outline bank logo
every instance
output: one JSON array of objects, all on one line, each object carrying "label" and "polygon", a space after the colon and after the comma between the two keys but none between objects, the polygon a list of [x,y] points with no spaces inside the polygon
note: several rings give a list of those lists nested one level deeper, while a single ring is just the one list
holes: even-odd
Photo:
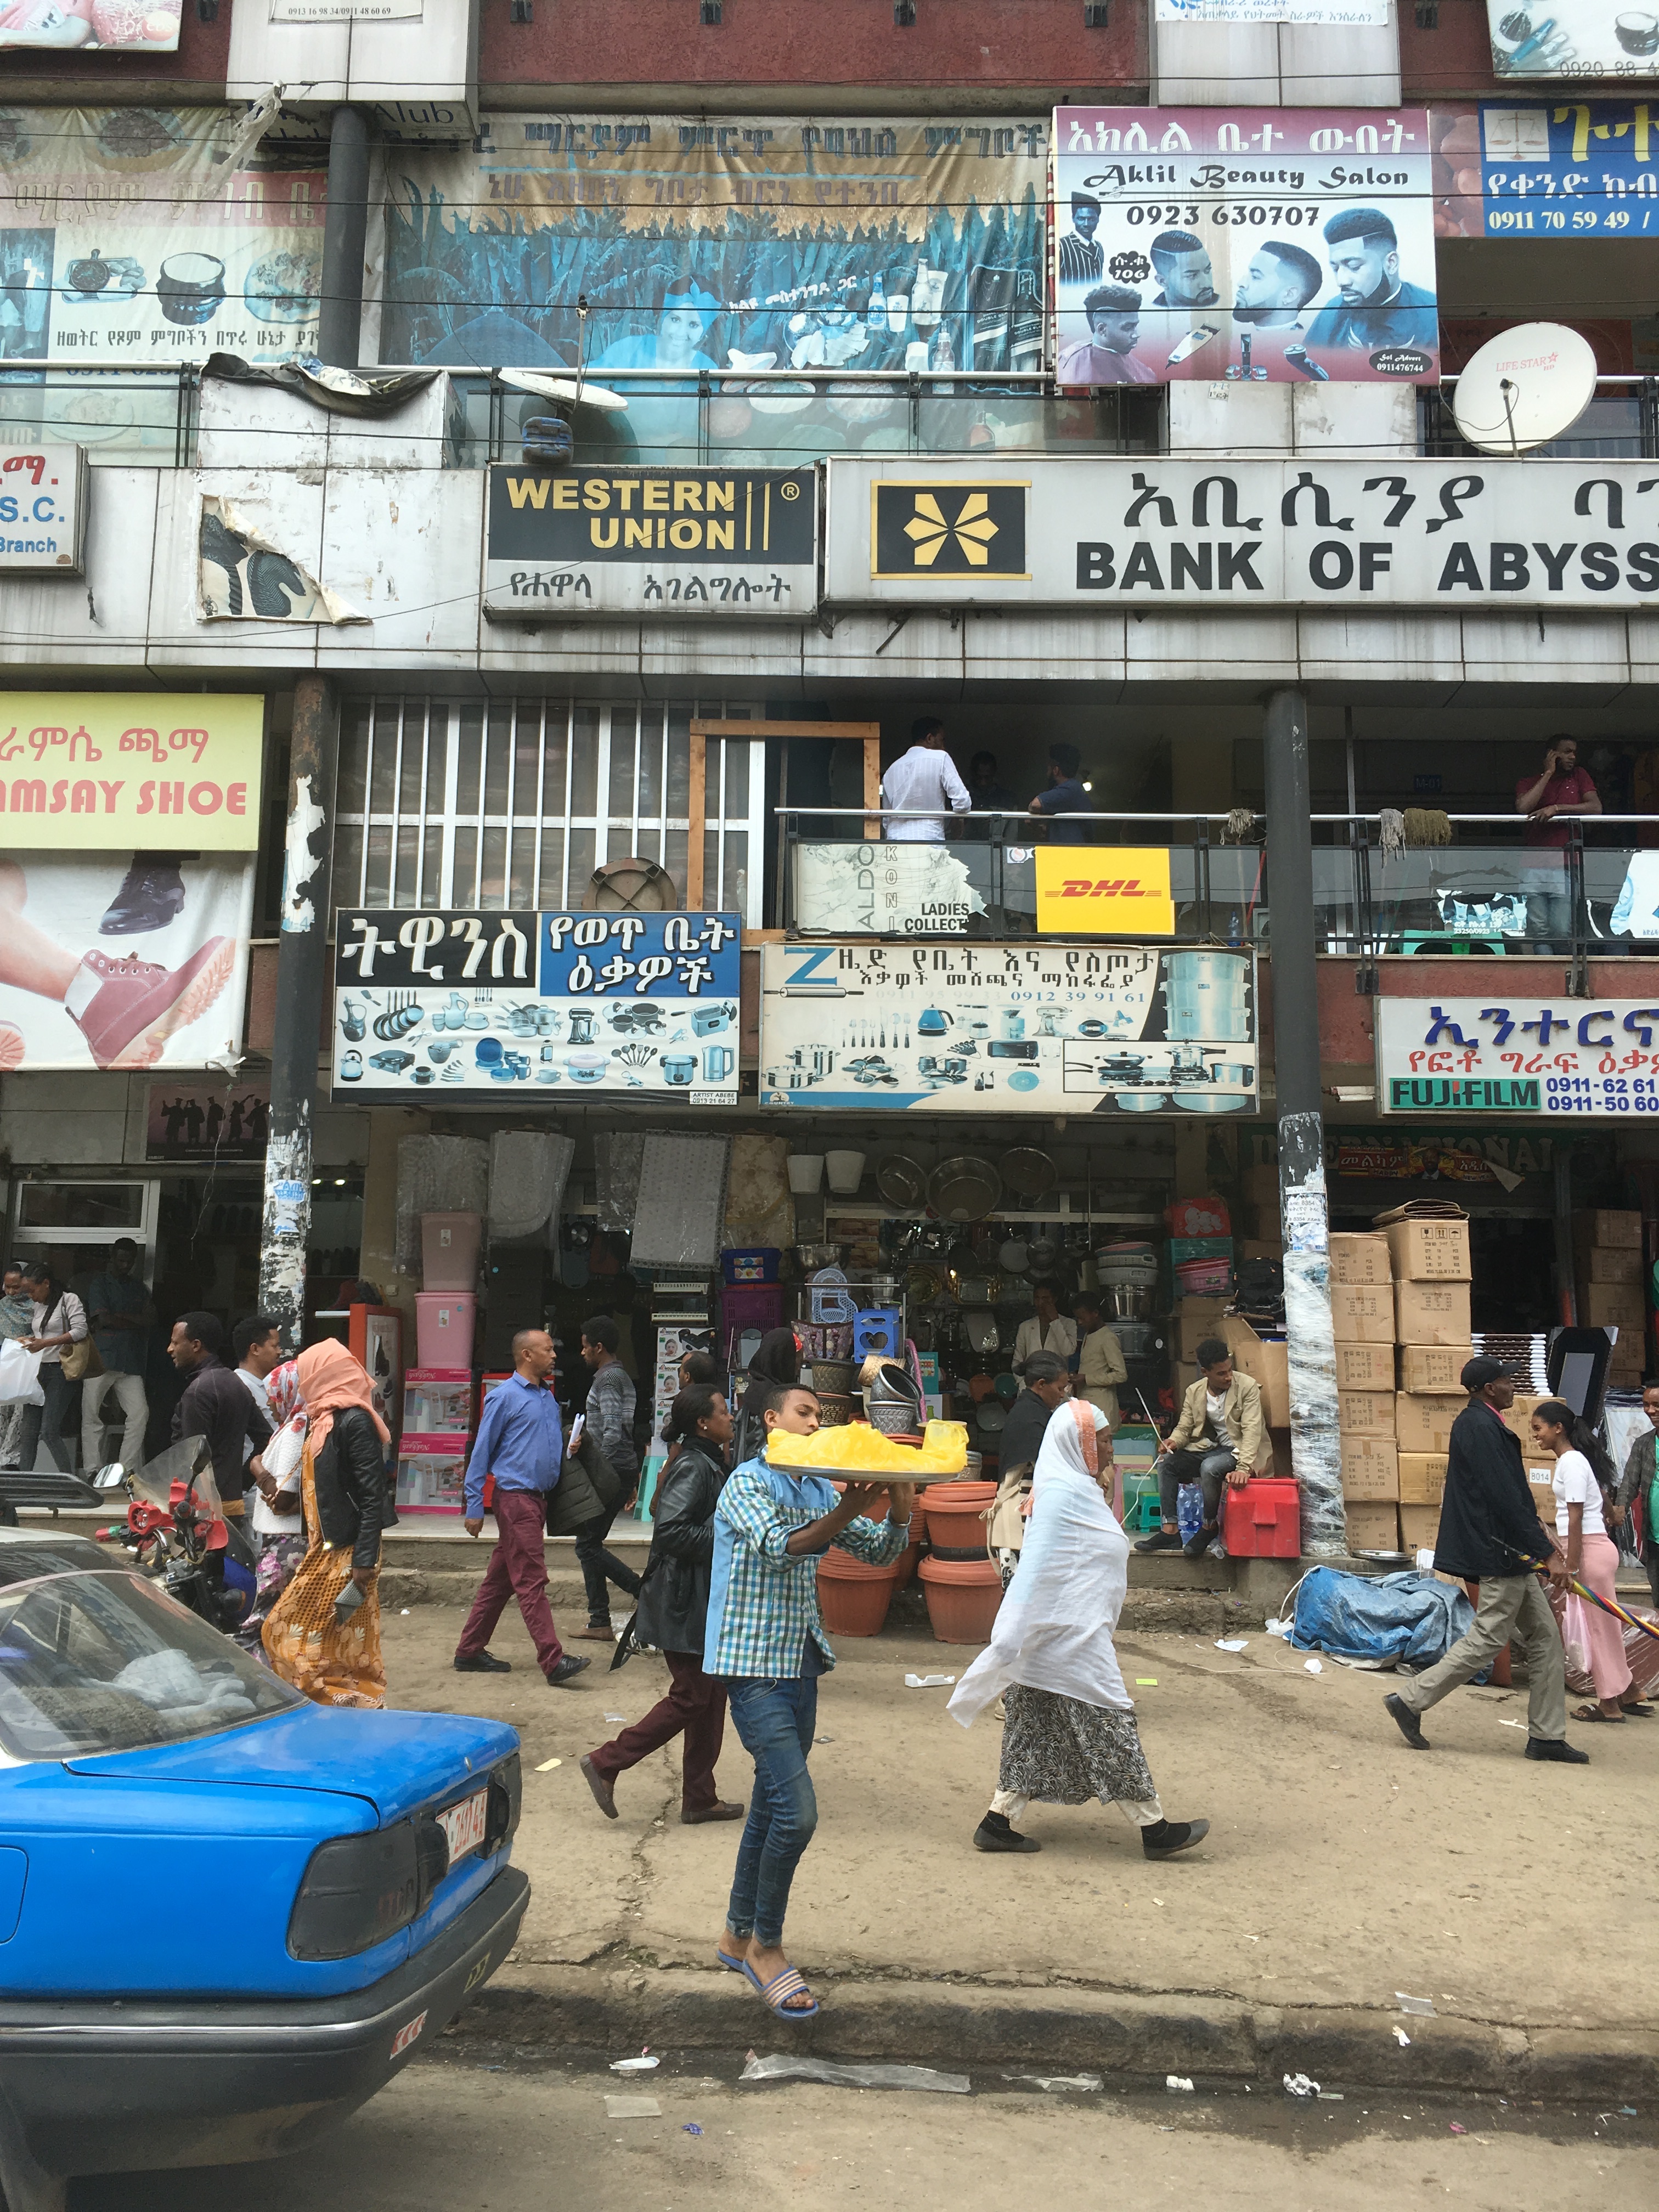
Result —
[{"label": "bank logo", "polygon": [[976,580],[1029,580],[1026,562],[1026,509],[1029,484],[1023,481],[986,483],[879,480],[872,484],[872,576],[878,579],[927,581],[969,577]]}]

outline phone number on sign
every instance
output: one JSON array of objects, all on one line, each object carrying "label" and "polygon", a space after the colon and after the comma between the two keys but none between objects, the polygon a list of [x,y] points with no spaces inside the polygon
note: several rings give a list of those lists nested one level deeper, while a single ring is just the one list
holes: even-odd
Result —
[{"label": "phone number on sign", "polygon": [[1291,228],[1316,226],[1331,210],[1328,205],[1224,202],[1206,204],[1175,203],[1128,204],[1123,212],[1129,227],[1195,226],[1206,218],[1216,225],[1267,227],[1269,223]]},{"label": "phone number on sign", "polygon": [[1543,1108],[1547,1112],[1568,1113],[1589,1108],[1604,1112],[1659,1112],[1659,1081],[1648,1078],[1573,1075],[1547,1078]]}]

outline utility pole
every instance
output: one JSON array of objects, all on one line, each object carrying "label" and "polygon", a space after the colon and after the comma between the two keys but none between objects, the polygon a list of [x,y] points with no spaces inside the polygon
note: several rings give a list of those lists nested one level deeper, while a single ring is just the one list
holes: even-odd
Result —
[{"label": "utility pole", "polygon": [[1329,1286],[1328,1212],[1324,1170],[1312,859],[1307,703],[1301,692],[1284,689],[1268,700],[1264,733],[1267,886],[1270,917],[1279,1158],[1293,1467],[1300,1488],[1303,1555],[1339,1557],[1347,1550],[1342,1496],[1334,1346]]},{"label": "utility pole", "polygon": [[330,679],[307,673],[295,685],[285,835],[285,856],[260,1257],[259,1306],[281,1319],[285,1347],[295,1352],[301,1347],[313,1174],[313,1103],[316,1090],[325,988],[338,740],[338,704]]}]

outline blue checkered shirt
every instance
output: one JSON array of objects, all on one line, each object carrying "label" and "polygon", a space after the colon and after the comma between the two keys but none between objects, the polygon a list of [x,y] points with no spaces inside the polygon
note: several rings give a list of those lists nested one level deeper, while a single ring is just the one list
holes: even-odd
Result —
[{"label": "blue checkered shirt", "polygon": [[[793,1680],[800,1675],[809,1636],[821,1654],[824,1672],[835,1667],[835,1654],[824,1633],[817,1590],[818,1553],[790,1556],[786,1548],[791,1534],[833,1510],[840,1500],[830,1481],[817,1476],[798,1477],[757,1455],[737,1468],[723,1487],[714,1516],[714,1547],[703,1666],[709,1675]],[[889,1565],[907,1548],[908,1525],[859,1516],[834,1540],[836,1545],[870,1565]]]}]

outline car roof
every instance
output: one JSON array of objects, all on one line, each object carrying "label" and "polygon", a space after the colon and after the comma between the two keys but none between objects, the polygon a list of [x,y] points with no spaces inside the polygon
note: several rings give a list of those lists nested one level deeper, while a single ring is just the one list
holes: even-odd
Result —
[{"label": "car roof", "polygon": [[88,1571],[127,1564],[120,1554],[112,1559],[88,1537],[67,1531],[0,1528],[0,1585],[31,1580],[45,1575],[59,1572]]}]

